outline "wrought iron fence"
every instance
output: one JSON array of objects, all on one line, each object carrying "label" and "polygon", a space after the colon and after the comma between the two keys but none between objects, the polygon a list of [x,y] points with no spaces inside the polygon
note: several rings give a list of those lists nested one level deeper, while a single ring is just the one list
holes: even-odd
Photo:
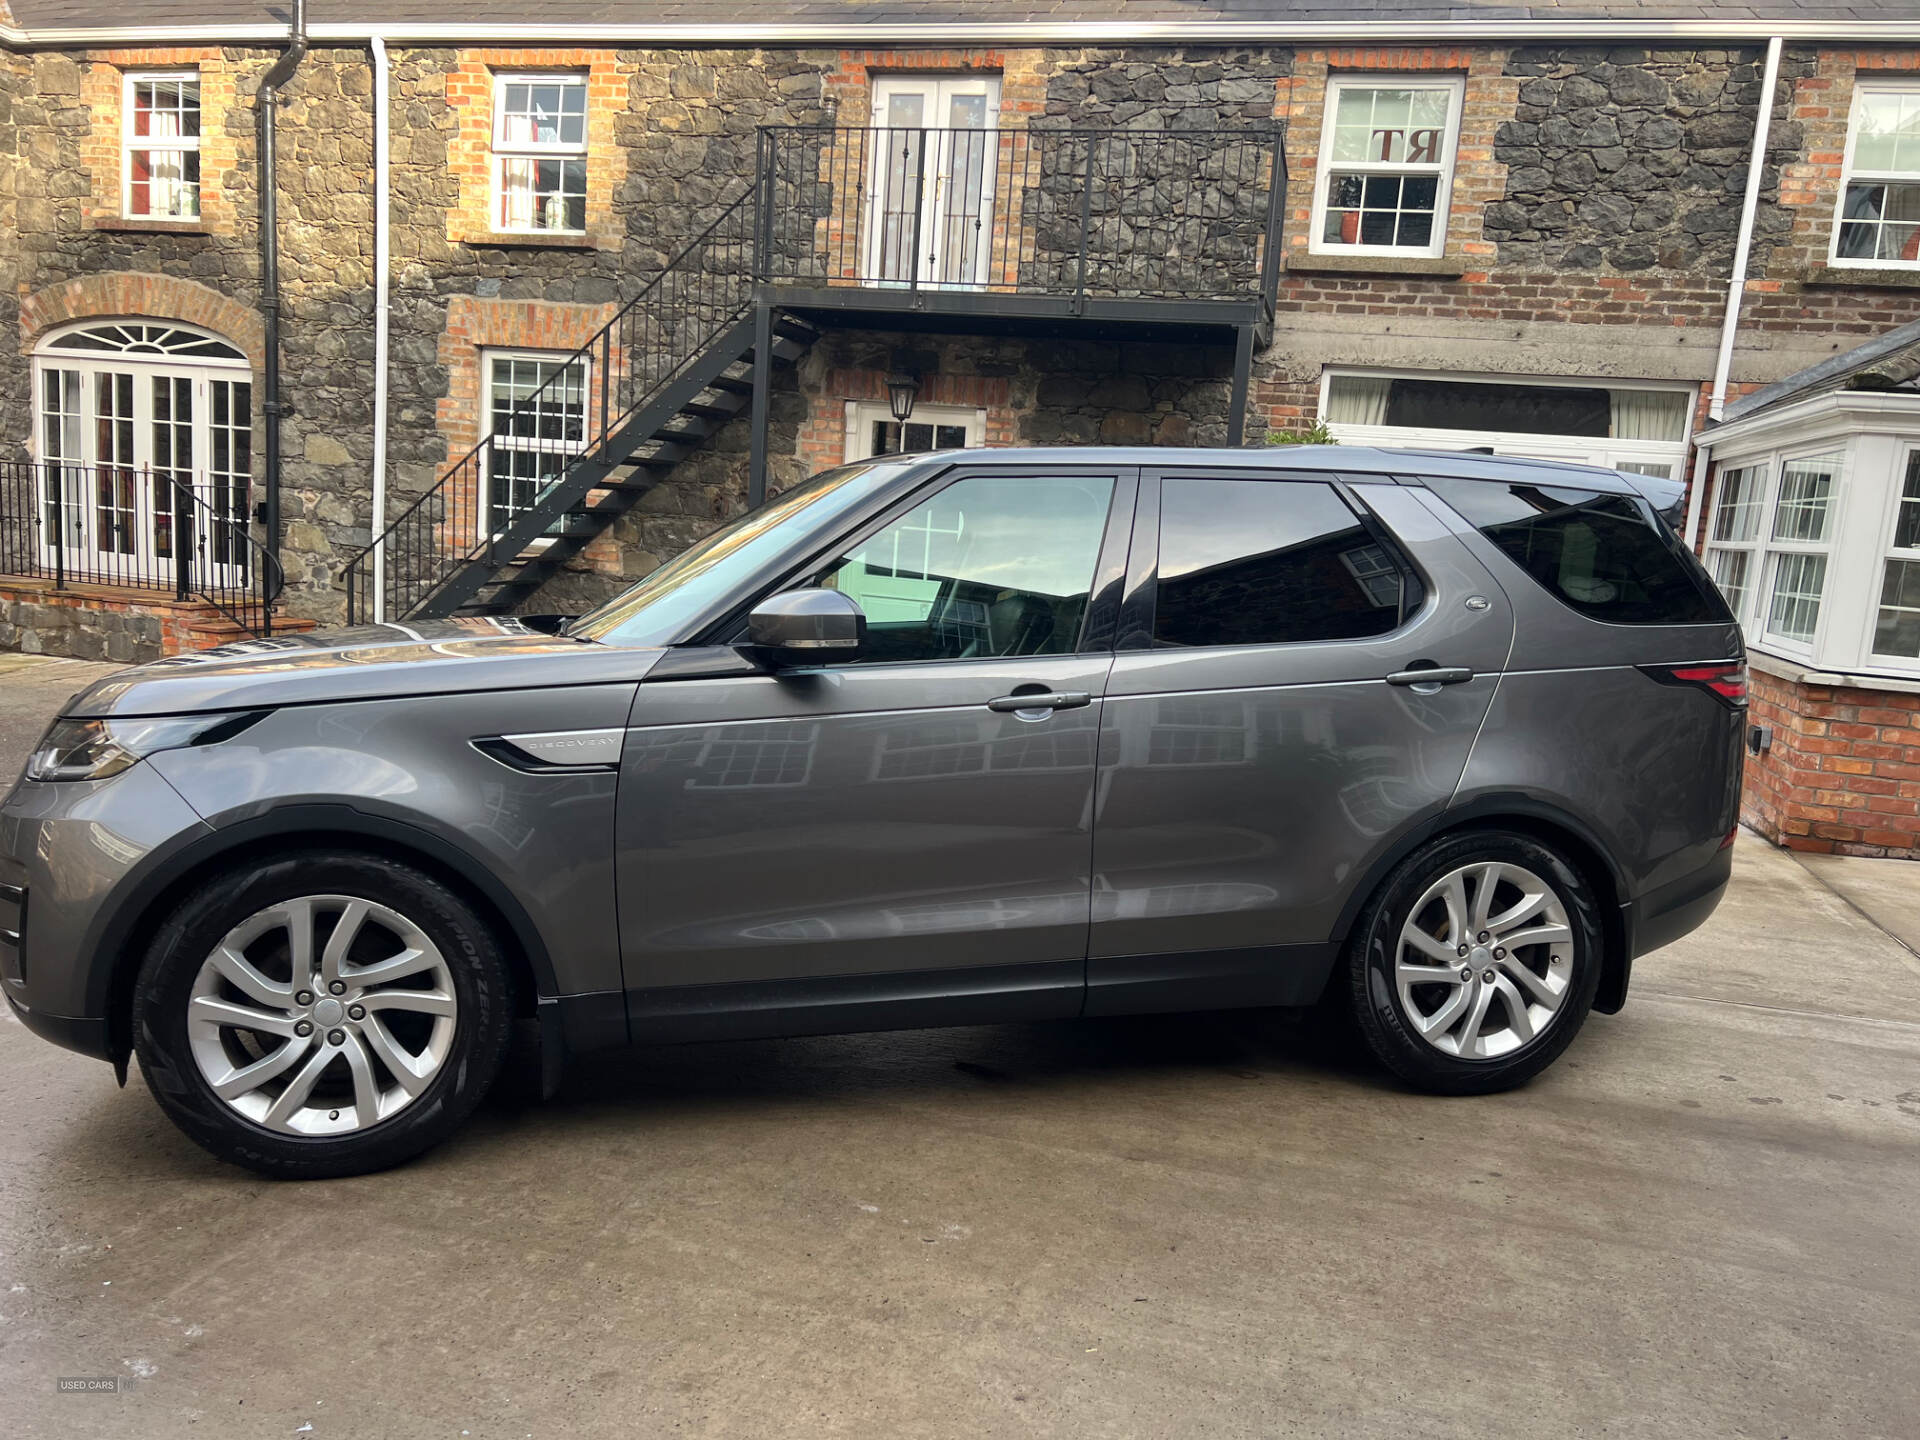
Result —
[{"label": "wrought iron fence", "polygon": [[129,466],[62,462],[0,461],[0,575],[51,581],[55,591],[78,585],[110,586],[207,603],[254,637],[271,635],[274,604],[285,584],[279,561],[251,533],[250,485],[229,477]]},{"label": "wrought iron fence", "polygon": [[905,129],[816,126],[769,128],[760,137],[761,213],[760,270],[772,282],[1117,298],[1241,299],[1257,293],[1271,303],[1278,276],[1280,209],[1286,171],[1280,132],[1275,128],[1172,130],[1026,128],[984,129]]},{"label": "wrought iron fence", "polygon": [[549,363],[547,377],[490,416],[490,433],[395,518],[344,570],[349,624],[381,614],[408,615],[454,575],[475,562],[504,563],[525,548],[523,519],[577,464],[605,452],[609,441],[707,349],[726,327],[746,314],[752,301],[755,188],[749,187],[684,248],[592,338],[570,355]]}]

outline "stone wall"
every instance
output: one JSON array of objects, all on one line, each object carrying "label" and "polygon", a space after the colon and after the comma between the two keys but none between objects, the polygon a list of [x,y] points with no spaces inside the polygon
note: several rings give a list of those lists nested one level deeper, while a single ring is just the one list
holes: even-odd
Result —
[{"label": "stone wall", "polygon": [[[1565,47],[1517,49],[1508,61],[1507,74],[1523,77],[1513,117],[1497,131],[1495,155],[1508,169],[1506,194],[1486,211],[1486,234],[1497,243],[1500,267],[1633,273],[1654,269],[1726,275],[1732,262],[1762,81],[1762,50]],[[1792,81],[1805,62],[1797,56],[1786,63],[1774,98],[1769,157],[1754,237],[1762,250],[1791,226],[1779,202],[1779,166],[1799,152],[1803,132],[1790,114]]]}]

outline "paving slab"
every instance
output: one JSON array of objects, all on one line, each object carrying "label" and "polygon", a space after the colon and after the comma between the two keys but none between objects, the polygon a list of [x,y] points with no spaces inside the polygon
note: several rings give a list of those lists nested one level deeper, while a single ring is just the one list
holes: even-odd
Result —
[{"label": "paving slab", "polygon": [[1822,882],[1914,952],[1920,955],[1920,861],[1795,853],[1795,858]]}]

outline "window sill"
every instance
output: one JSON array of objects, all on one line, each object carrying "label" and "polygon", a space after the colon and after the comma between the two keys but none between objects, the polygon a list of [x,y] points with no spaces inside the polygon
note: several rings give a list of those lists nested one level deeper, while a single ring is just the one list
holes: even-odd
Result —
[{"label": "window sill", "polygon": [[612,248],[589,233],[516,232],[484,231],[469,233],[461,237],[461,243],[471,246],[505,248],[523,248],[569,250],[595,250]]},{"label": "window sill", "polygon": [[1749,647],[1748,663],[1752,670],[1794,683],[1831,687],[1920,694],[1920,676],[1905,678],[1887,675],[1873,675],[1819,669],[1800,662]]},{"label": "window sill", "polygon": [[203,218],[196,220],[172,220],[160,218],[106,215],[90,217],[87,228],[101,231],[148,234],[212,235],[212,226]]},{"label": "window sill", "polygon": [[1804,287],[1815,288],[1896,289],[1920,290],[1920,265],[1912,268],[1818,265],[1809,269],[1802,281]]},{"label": "window sill", "polygon": [[1284,267],[1290,272],[1302,273],[1409,275],[1458,280],[1470,267],[1460,259],[1445,255],[1433,257],[1319,253],[1288,253]]}]

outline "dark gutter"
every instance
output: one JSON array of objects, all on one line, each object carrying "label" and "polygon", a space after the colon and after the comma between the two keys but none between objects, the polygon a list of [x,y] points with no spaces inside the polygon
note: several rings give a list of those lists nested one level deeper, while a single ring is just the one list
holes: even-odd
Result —
[{"label": "dark gutter", "polygon": [[280,399],[280,297],[277,224],[277,168],[275,115],[281,88],[289,81],[308,52],[305,0],[295,0],[289,44],[259,84],[255,94],[259,161],[259,215],[261,266],[260,308],[264,319],[262,412],[265,420],[263,518],[268,552],[278,559],[282,536],[281,497],[281,421],[292,410]]}]

